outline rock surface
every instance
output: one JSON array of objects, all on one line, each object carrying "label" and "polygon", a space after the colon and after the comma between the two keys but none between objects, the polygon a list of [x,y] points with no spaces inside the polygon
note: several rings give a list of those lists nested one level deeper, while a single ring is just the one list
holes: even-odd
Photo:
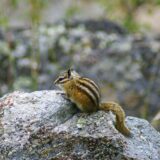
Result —
[{"label": "rock surface", "polygon": [[113,125],[113,115],[102,111],[93,114],[77,113],[78,112],[75,106],[74,106],[61,95],[59,91],[38,91],[30,93],[26,93],[17,91],[0,98],[0,160],[62,160],[66,159],[75,160],[81,159],[88,160],[103,160],[108,159],[113,160],[117,159],[134,160],[160,160],[160,134],[145,120],[132,117],[127,117],[126,122],[129,128],[131,128],[132,133],[132,137],[129,138],[125,137],[117,131]]}]

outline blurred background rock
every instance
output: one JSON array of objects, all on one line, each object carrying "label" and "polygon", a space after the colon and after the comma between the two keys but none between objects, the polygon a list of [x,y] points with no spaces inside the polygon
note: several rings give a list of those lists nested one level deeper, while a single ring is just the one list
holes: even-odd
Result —
[{"label": "blurred background rock", "polygon": [[102,100],[109,100],[118,101],[124,108],[128,115],[142,117],[149,120],[158,129],[160,129],[160,65],[160,23],[159,19],[160,15],[160,0],[136,0],[132,1],[116,0],[32,0],[1,0],[0,5],[0,94],[1,96],[14,90],[20,90],[31,91],[36,90],[55,89],[50,87],[59,72],[72,66],[83,75],[94,79],[99,85],[102,91]]}]

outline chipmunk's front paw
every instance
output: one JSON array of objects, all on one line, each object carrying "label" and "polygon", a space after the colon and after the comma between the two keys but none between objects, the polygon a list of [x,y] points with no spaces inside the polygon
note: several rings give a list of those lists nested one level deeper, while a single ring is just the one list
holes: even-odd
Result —
[{"label": "chipmunk's front paw", "polygon": [[65,99],[69,101],[71,101],[68,97],[65,92],[61,91],[57,91],[59,92],[56,92],[56,94],[60,95]]},{"label": "chipmunk's front paw", "polygon": [[58,95],[63,95],[61,96],[66,95],[65,92],[61,91],[60,91],[56,91],[57,96]]}]

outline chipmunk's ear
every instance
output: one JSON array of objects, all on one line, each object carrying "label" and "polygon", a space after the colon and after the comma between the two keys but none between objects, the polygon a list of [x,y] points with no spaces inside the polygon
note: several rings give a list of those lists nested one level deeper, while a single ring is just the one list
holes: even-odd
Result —
[{"label": "chipmunk's ear", "polygon": [[68,76],[69,79],[71,76],[71,68],[69,68],[67,72]]},{"label": "chipmunk's ear", "polygon": [[80,77],[80,76],[73,68],[69,68],[67,71],[68,78],[71,78]]}]

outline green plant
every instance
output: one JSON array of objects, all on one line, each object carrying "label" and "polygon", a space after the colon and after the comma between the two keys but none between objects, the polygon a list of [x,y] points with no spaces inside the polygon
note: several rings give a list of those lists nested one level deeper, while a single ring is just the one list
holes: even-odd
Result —
[{"label": "green plant", "polygon": [[106,12],[108,17],[111,19],[119,21],[122,24],[130,31],[134,32],[138,30],[140,26],[140,24],[135,20],[136,14],[139,8],[145,5],[155,6],[160,5],[160,0],[111,0],[113,1],[107,0],[96,0],[96,2],[100,3],[102,5]]},{"label": "green plant", "polygon": [[0,26],[6,30],[8,29],[9,25],[9,18],[11,14],[14,10],[18,9],[20,4],[25,5],[26,7],[27,12],[22,14],[28,17],[30,26],[31,28],[32,35],[31,40],[31,49],[30,58],[32,62],[33,66],[32,67],[32,72],[31,70],[32,76],[31,74],[33,85],[33,89],[36,89],[37,87],[38,69],[38,67],[34,67],[34,63],[35,65],[40,66],[39,46],[39,40],[38,27],[41,22],[41,15],[43,10],[46,6],[48,2],[48,0],[22,0],[24,1],[18,0],[2,0],[0,7]]}]

